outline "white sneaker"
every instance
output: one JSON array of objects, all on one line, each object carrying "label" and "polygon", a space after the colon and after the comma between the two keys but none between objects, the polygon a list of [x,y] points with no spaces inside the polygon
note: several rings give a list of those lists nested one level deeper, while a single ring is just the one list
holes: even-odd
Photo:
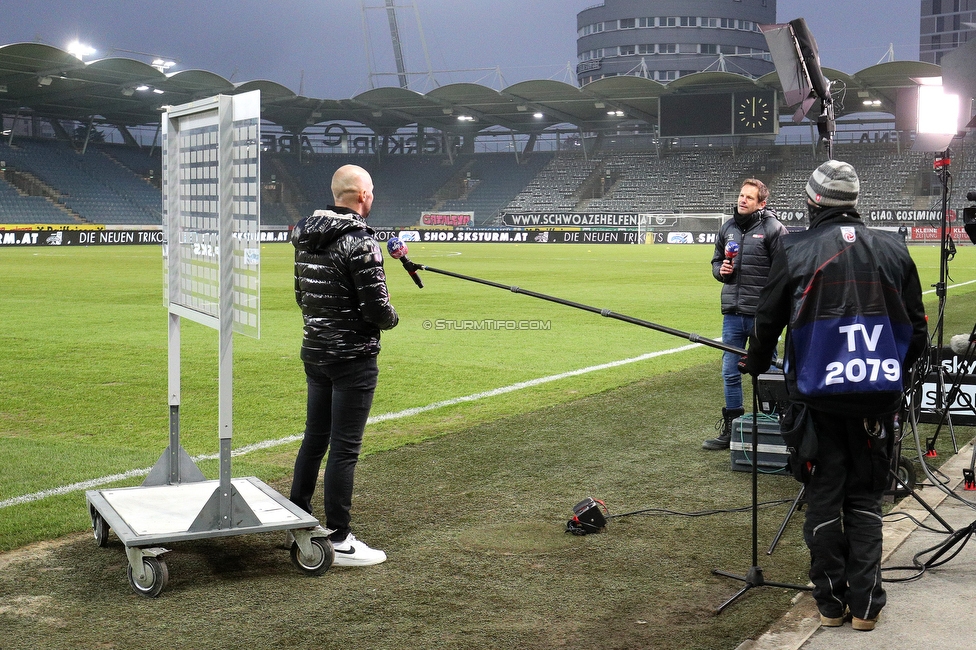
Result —
[{"label": "white sneaker", "polygon": [[332,542],[335,553],[334,566],[367,566],[381,563],[388,559],[384,551],[370,548],[370,547],[350,533],[343,542]]}]

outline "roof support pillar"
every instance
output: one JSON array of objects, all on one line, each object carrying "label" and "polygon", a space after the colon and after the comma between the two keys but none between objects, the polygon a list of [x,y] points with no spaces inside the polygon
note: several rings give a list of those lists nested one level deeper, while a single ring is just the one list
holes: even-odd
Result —
[{"label": "roof support pillar", "polygon": [[125,144],[137,147],[139,147],[139,144],[125,126],[120,124],[121,125],[116,125],[116,129],[122,137]]},{"label": "roof support pillar", "polygon": [[514,155],[515,155],[516,164],[519,165],[521,164],[518,145],[515,135],[515,131],[511,131],[510,133],[512,141]]},{"label": "roof support pillar", "polygon": [[57,139],[70,142],[71,137],[59,120],[55,119],[50,119],[48,121],[55,133]]},{"label": "roof support pillar", "polygon": [[89,119],[88,125],[86,131],[85,139],[83,143],[81,152],[83,156],[86,153],[88,144],[90,140],[93,127],[94,118],[92,115]]}]

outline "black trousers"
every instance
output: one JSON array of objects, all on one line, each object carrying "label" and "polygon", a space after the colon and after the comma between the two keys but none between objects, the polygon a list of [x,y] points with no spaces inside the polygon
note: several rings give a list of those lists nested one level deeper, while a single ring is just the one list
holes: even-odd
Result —
[{"label": "black trousers", "polygon": [[378,369],[376,356],[324,365],[305,364],[308,391],[306,427],[303,440],[296,458],[290,500],[307,512],[312,513],[312,499],[323,459],[328,450],[328,457],[324,474],[324,507],[326,527],[336,531],[330,537],[335,541],[343,541],[350,532],[351,506],[355,470],[361,450],[364,431],[368,418],[378,377]]},{"label": "black trousers", "polygon": [[880,568],[882,551],[882,499],[888,480],[893,443],[890,426],[886,426],[883,438],[867,434],[863,418],[846,418],[811,410],[817,436],[818,450],[815,470],[806,488],[807,511],[804,526],[804,538],[811,555],[810,578],[814,585],[813,594],[822,615],[830,617],[842,617],[846,606],[856,618],[873,619],[885,605],[886,595],[883,588]]}]

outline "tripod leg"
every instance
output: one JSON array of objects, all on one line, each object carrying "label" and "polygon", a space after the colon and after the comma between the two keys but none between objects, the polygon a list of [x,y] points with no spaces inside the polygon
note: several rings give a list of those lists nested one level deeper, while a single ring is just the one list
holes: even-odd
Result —
[{"label": "tripod leg", "polygon": [[[721,614],[723,610],[733,603],[744,594],[754,586],[748,584],[745,586],[715,609],[715,615]],[[734,578],[740,576],[736,576],[728,575]]]},{"label": "tripod leg", "polygon": [[946,531],[950,533],[955,532],[951,525],[937,513],[937,511],[924,501],[916,492],[913,487],[906,485],[901,479],[896,472],[889,470],[890,474],[894,477],[895,482],[903,487],[906,491],[910,495],[941,524],[943,525]]},{"label": "tripod leg", "polygon": [[793,514],[798,510],[799,506],[805,495],[805,486],[801,486],[799,491],[780,527],[773,539],[767,551],[767,555],[771,555],[774,551],[786,528]]}]

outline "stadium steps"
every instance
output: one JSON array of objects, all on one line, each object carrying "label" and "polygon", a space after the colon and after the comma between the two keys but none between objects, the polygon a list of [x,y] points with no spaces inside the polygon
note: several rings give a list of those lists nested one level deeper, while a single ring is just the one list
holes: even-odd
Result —
[{"label": "stadium steps", "polygon": [[9,167],[0,181],[5,188],[11,188],[14,194],[4,191],[0,195],[4,199],[0,211],[0,222],[9,223],[17,222],[34,223],[39,219],[57,223],[84,224],[90,223],[65,205],[59,192],[28,171]]},{"label": "stadium steps", "polygon": [[476,162],[473,160],[469,160],[435,192],[433,196],[434,202],[432,209],[434,211],[442,210],[447,201],[465,201],[473,188],[469,183],[466,187],[464,182]]},{"label": "stadium steps", "polygon": [[[51,202],[46,198],[35,196],[18,196],[15,192],[12,196],[7,196],[5,191],[0,191],[0,223],[7,224],[56,224],[77,225],[90,223],[73,213]],[[1,179],[0,185],[6,184]]]}]

